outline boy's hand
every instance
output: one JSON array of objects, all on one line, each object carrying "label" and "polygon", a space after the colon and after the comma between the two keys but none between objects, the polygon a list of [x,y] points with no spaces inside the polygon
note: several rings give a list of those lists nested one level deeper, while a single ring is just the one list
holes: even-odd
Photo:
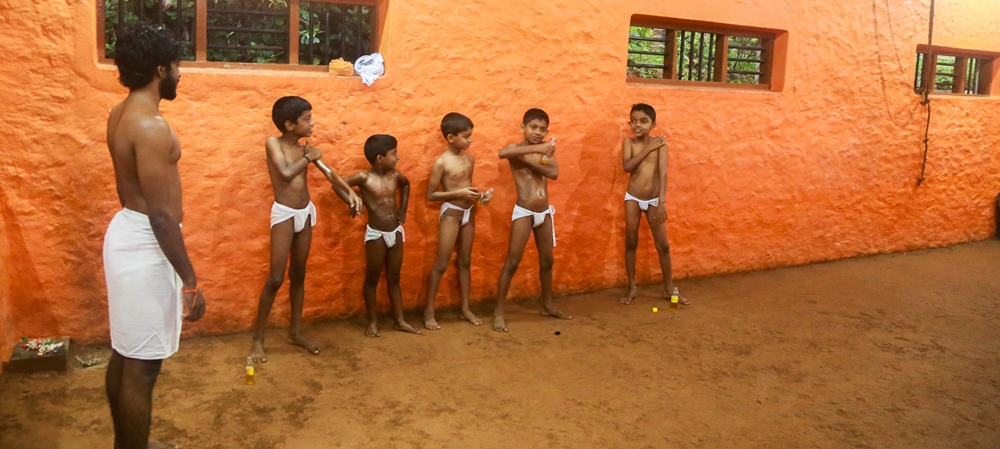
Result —
[{"label": "boy's hand", "polygon": [[322,155],[320,151],[315,147],[307,147],[306,150],[305,155],[311,162],[315,162],[321,159]]},{"label": "boy's hand", "polygon": [[471,201],[475,201],[479,199],[481,195],[478,191],[478,188],[474,187],[466,187],[457,191],[461,194],[461,199]]},{"label": "boy's hand", "polygon": [[405,210],[403,211],[398,212],[399,224],[401,225],[405,224],[406,220],[406,214]]},{"label": "boy's hand", "polygon": [[652,219],[656,223],[661,223],[665,222],[667,217],[667,213],[665,205],[661,201],[660,205],[653,209],[650,214]]},{"label": "boy's hand", "polygon": [[666,141],[664,136],[658,136],[653,139],[653,147],[656,148],[660,148],[666,146]]},{"label": "boy's hand", "polygon": [[553,156],[555,151],[556,145],[556,139],[554,136],[549,142],[544,144],[540,153],[546,156]]},{"label": "boy's hand", "polygon": [[350,210],[350,214],[352,218],[358,216],[361,212],[363,207],[363,203],[360,197],[351,188],[348,195],[348,203]]},{"label": "boy's hand", "polygon": [[183,304],[188,312],[182,315],[182,320],[192,322],[199,320],[204,314],[206,306],[205,305],[205,300],[200,289],[192,293],[183,293]]}]

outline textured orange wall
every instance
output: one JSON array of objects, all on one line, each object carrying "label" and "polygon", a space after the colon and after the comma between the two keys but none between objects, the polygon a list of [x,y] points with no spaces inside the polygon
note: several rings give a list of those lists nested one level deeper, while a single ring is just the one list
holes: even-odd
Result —
[{"label": "textured orange wall", "polygon": [[[473,298],[493,298],[505,250],[514,195],[508,167],[496,158],[497,149],[517,139],[520,115],[531,106],[550,112],[552,135],[559,137],[560,179],[550,185],[557,235],[555,291],[560,294],[624,285],[622,199],[627,179],[620,167],[620,143],[632,102],[651,102],[659,110],[659,129],[670,139],[669,226],[676,275],[681,277],[747,270],[942,245],[989,237],[993,228],[992,199],[1000,189],[1000,98],[956,98],[935,96],[927,181],[917,189],[924,113],[911,89],[915,46],[926,42],[927,1],[828,1],[528,0],[389,0],[381,50],[387,61],[387,75],[368,88],[355,78],[275,71],[184,69],[179,98],[161,107],[182,142],[186,237],[210,310],[187,334],[223,333],[250,329],[267,266],[270,194],[262,141],[275,131],[267,115],[279,95],[299,94],[313,102],[318,142],[328,163],[344,174],[367,168],[360,149],[367,135],[384,131],[400,138],[401,169],[413,182],[402,284],[407,307],[424,304],[425,279],[434,261],[438,208],[423,198],[429,167],[445,145],[437,128],[442,115],[456,109],[476,122],[472,151],[477,157],[475,185],[499,189],[494,202],[479,213],[473,269]],[[10,308],[0,330],[3,348],[19,334],[70,335],[82,341],[107,340],[108,328],[101,251],[103,232],[118,207],[103,129],[109,109],[125,96],[112,66],[96,63],[93,2],[0,0],[0,40],[10,49],[0,70],[3,104],[0,134],[7,146],[0,173],[6,275],[0,309]],[[788,30],[787,68],[782,92],[752,92],[627,84],[624,77],[629,19],[633,13]],[[309,182],[320,214],[307,276],[307,319],[362,312],[363,219],[352,220],[315,170]],[[1000,5],[993,1],[939,0],[935,44],[1000,52]],[[537,258],[530,248],[511,289],[516,298],[537,294]],[[638,279],[647,283],[657,278],[654,250],[644,227]],[[455,272],[448,271],[441,294],[443,303],[456,302]],[[287,323],[287,284],[272,315],[274,324]]]}]

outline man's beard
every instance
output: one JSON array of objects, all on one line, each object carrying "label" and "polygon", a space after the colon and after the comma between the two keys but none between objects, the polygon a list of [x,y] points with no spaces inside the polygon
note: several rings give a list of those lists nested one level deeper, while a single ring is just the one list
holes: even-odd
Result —
[{"label": "man's beard", "polygon": [[159,96],[163,99],[172,100],[176,98],[177,94],[177,88],[178,80],[171,75],[171,73],[167,73],[166,77],[160,80],[158,87],[159,91]]}]

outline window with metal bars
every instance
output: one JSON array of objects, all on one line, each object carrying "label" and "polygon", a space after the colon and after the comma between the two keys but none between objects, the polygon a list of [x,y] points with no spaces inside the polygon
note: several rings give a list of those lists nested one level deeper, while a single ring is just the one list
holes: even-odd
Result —
[{"label": "window with metal bars", "polygon": [[682,84],[692,83],[711,83],[736,87],[769,88],[771,77],[774,35],[763,33],[686,26],[633,21],[630,27],[626,77],[637,80],[660,80]]},{"label": "window with metal bars", "polygon": [[933,81],[933,88],[930,92],[942,94],[989,95],[991,80],[992,68],[995,58],[985,57],[974,55],[955,53],[945,50],[926,51],[917,51],[914,78],[914,91],[920,93]]},{"label": "window with metal bars", "polygon": [[349,0],[345,2],[331,0],[98,0],[98,23],[99,55],[104,59],[113,59],[116,37],[127,24],[143,21],[159,25],[171,30],[185,48],[184,59],[201,62],[310,65],[325,65],[338,57],[352,63],[360,56],[376,51],[377,41],[377,0]]}]

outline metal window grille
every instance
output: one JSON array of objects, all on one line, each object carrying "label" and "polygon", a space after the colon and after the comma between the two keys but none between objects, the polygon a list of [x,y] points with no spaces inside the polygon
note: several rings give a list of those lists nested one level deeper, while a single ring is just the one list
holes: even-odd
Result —
[{"label": "metal window grille", "polygon": [[182,43],[184,50],[182,58],[186,60],[193,60],[195,56],[195,9],[194,0],[98,0],[104,8],[104,43],[103,56],[108,59],[113,59],[117,37],[124,29],[126,25],[142,21],[160,26],[170,30],[178,40]]},{"label": "metal window grille", "polygon": [[371,53],[371,39],[374,8],[369,6],[308,2],[300,5],[300,29],[299,64],[325,65],[338,57],[353,63],[358,57]]},{"label": "metal window grille", "polygon": [[288,63],[289,6],[284,2],[274,2],[270,0],[233,0],[209,3],[206,20],[207,40],[207,61],[266,63]]},{"label": "metal window grille", "polygon": [[764,74],[763,72],[764,54],[765,50],[761,39],[752,37],[729,36],[728,49],[729,49],[728,62],[727,81],[731,83],[746,84],[760,84]]},{"label": "metal window grille", "polygon": [[[982,95],[987,94],[987,80],[982,73],[990,67],[991,59],[937,54],[931,59],[926,52],[917,52],[914,76],[914,91],[920,93],[928,81],[926,71],[934,70],[933,77],[934,93],[944,93],[974,95]],[[934,64],[933,68],[926,67],[930,62]]]},{"label": "metal window grille", "polygon": [[632,26],[630,30],[627,69],[627,76],[633,78],[667,79],[700,82],[722,82],[736,84],[760,84],[768,82],[769,77],[766,71],[767,48],[763,38],[709,32],[650,27]]}]

